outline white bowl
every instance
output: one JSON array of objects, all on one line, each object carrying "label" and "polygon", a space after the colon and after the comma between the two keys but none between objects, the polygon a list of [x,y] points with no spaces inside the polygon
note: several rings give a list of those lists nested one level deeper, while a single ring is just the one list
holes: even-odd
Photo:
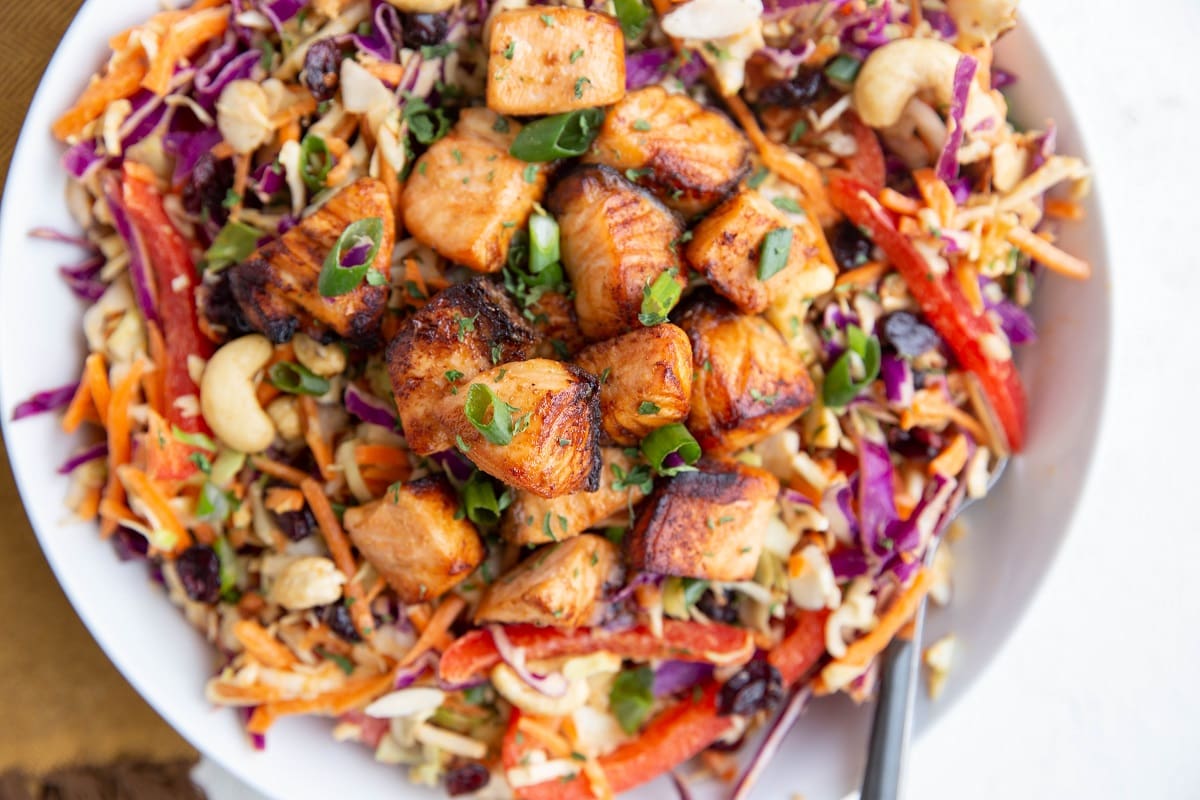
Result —
[{"label": "white bowl", "polygon": [[[69,105],[105,55],[106,37],[145,18],[157,8],[155,0],[87,1],[61,43],[30,109],[11,167],[0,222],[0,414],[18,488],[46,556],[73,605],[100,645],[134,686],[189,742],[267,795],[290,798],[342,796],[350,786],[356,798],[441,796],[409,785],[403,769],[375,764],[366,748],[331,741],[328,720],[284,720],[271,731],[266,752],[254,752],[242,734],[233,712],[211,708],[202,693],[215,661],[209,647],[148,579],[144,563],[119,564],[109,543],[100,540],[93,525],[64,523],[67,481],[54,472],[75,443],[61,432],[54,414],[9,424],[13,406],[35,391],[77,380],[83,353],[79,305],[53,269],[78,255],[71,247],[27,238],[27,231],[39,226],[73,229],[61,197],[65,179],[58,165],[61,149],[48,134],[52,119]],[[960,656],[941,701],[919,707],[918,731],[963,694],[1011,633],[1062,543],[1089,470],[1105,392],[1110,344],[1109,278],[1099,206],[1092,195],[1086,222],[1063,229],[1064,246],[1092,261],[1097,275],[1085,285],[1050,276],[1039,290],[1037,310],[1041,340],[1019,357],[1031,397],[1029,450],[1013,463],[993,496],[970,513],[970,536],[957,549],[956,596],[950,609],[934,613],[929,625],[931,637],[953,630],[961,641]],[[859,780],[869,713],[841,698],[820,702],[802,719],[759,787],[758,797],[786,797],[798,792],[811,800],[842,797]],[[1032,126],[1056,118],[1061,152],[1084,155],[1080,133],[1031,31],[1023,27],[1004,40],[997,61],[1023,76],[1011,93],[1015,117]],[[660,782],[636,794],[644,799],[669,788]]]}]

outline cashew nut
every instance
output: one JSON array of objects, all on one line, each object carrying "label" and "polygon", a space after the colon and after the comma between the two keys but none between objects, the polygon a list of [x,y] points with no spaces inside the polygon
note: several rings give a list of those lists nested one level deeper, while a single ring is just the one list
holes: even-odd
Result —
[{"label": "cashew nut", "polygon": [[456,6],[459,0],[387,0],[388,3],[403,12],[416,13],[440,13],[448,10]]},{"label": "cashew nut", "polygon": [[330,559],[318,556],[307,556],[290,561],[283,569],[271,586],[269,596],[271,600],[289,610],[302,610],[337,602],[342,597],[342,586],[346,581],[346,577]]},{"label": "cashew nut", "polygon": [[280,436],[289,441],[300,439],[303,435],[302,421],[299,413],[297,397],[287,395],[283,395],[276,398],[269,403],[266,409]]},{"label": "cashew nut", "polygon": [[315,374],[327,378],[341,373],[346,367],[346,356],[341,347],[336,344],[322,344],[305,334],[299,333],[293,339],[293,344],[297,360],[305,367]]},{"label": "cashew nut", "polygon": [[960,39],[960,44],[971,47],[991,43],[1003,33],[1014,27],[1018,0],[946,0],[947,11],[957,27]]},{"label": "cashew nut", "polygon": [[251,334],[232,341],[222,346],[208,362],[201,383],[201,412],[205,420],[220,439],[231,448],[246,453],[260,452],[270,445],[277,431],[271,418],[258,403],[253,377],[269,362],[273,351],[270,341],[262,335]]},{"label": "cashew nut", "polygon": [[507,700],[527,713],[543,716],[561,717],[584,705],[589,697],[589,686],[585,680],[569,680],[566,692],[560,697],[552,697],[542,693],[530,686],[508,665],[502,663],[495,666],[490,675],[494,688]]},{"label": "cashew nut", "polygon": [[899,121],[909,100],[921,91],[932,91],[938,105],[949,105],[953,99],[953,76],[961,53],[950,44],[934,39],[900,39],[880,47],[871,54],[863,65],[854,87],[854,105],[863,121],[873,127],[888,127]]}]

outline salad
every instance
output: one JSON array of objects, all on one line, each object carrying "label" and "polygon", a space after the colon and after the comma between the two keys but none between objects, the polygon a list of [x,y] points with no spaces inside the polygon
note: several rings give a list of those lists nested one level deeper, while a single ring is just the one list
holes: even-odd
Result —
[{"label": "salad", "polygon": [[[215,647],[208,699],[233,710],[255,748],[292,715],[328,716],[334,739],[360,744],[414,782],[485,797],[607,798],[668,773],[683,797],[701,779],[732,781],[742,798],[808,702],[833,693],[871,697],[877,657],[925,599],[950,600],[950,548],[925,558],[964,502],[984,496],[998,464],[1025,445],[1025,400],[1013,350],[1036,339],[1028,309],[1041,280],[1086,279],[1090,265],[1055,246],[1057,226],[1081,218],[1089,172],[1077,158],[1056,153],[1054,125],[1027,131],[1010,123],[1003,88],[1019,78],[993,65],[993,42],[1015,25],[1015,0],[565,0],[195,0],[110,37],[111,56],[53,127],[69,177],[66,200],[83,233],[34,232],[87,251],[61,274],[81,301],[88,352],[79,383],[33,396],[16,416],[62,409],[62,428],[93,437],[61,467],[72,478],[67,504],[128,558],[144,558],[169,597]],[[929,650],[933,688],[946,678],[952,640]],[[740,777],[734,753],[762,726],[770,729]]]}]

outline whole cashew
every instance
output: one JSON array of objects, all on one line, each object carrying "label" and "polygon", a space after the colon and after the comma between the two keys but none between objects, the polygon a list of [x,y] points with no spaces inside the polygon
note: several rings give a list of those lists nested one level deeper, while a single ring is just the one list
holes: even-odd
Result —
[{"label": "whole cashew", "polygon": [[957,26],[960,38],[960,44],[970,46],[989,44],[1016,24],[1015,18],[1018,0],[946,0],[947,11]]},{"label": "whole cashew", "polygon": [[346,364],[345,352],[336,344],[323,344],[300,332],[292,339],[297,360],[305,367],[315,374],[324,377],[331,377],[344,371]]},{"label": "whole cashew", "polygon": [[863,65],[854,86],[853,103],[859,115],[866,124],[877,128],[888,127],[899,121],[910,99],[923,90],[932,92],[938,105],[949,105],[953,99],[953,77],[961,52],[945,42],[929,39],[900,39],[880,47],[871,54]]},{"label": "whole cashew", "polygon": [[205,420],[221,440],[237,451],[255,453],[266,449],[275,438],[276,430],[273,421],[258,403],[254,383],[255,374],[267,364],[273,351],[270,341],[262,335],[251,334],[229,342],[221,347],[208,362],[200,386],[201,411]]}]

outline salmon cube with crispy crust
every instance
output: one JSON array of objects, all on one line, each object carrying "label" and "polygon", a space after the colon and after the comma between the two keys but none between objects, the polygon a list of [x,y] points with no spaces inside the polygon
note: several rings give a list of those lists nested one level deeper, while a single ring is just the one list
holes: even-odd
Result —
[{"label": "salmon cube with crispy crust", "polygon": [[600,133],[584,157],[584,162],[605,164],[636,177],[637,184],[648,188],[672,208],[689,217],[705,212],[729,194],[749,170],[750,144],[740,130],[721,112],[704,107],[685,94],[668,94],[662,87],[652,86],[630,93],[609,111]]},{"label": "salmon cube with crispy crust", "polygon": [[805,411],[813,398],[814,388],[803,361],[786,343],[779,332],[761,317],[742,314],[726,301],[707,292],[695,297],[679,318],[678,324],[690,336],[694,369],[690,411],[687,426],[707,454],[734,453],[759,441],[791,424]]},{"label": "salmon cube with crispy crust", "polygon": [[634,527],[625,540],[629,565],[634,569],[671,575],[722,581],[751,580],[754,576],[780,486],[778,480],[768,472],[736,462],[702,461],[698,471],[680,473],[661,483],[643,506]]},{"label": "salmon cube with crispy crust", "polygon": [[449,260],[479,272],[496,272],[502,269],[513,234],[525,226],[535,203],[540,201],[545,190],[548,169],[545,165],[527,164],[507,152],[521,125],[481,108],[467,108],[449,134],[432,145],[417,161],[401,194],[404,225],[413,237]]},{"label": "salmon cube with crispy crust", "polygon": [[[807,219],[795,221],[756,190],[746,189],[726,200],[696,225],[684,252],[690,266],[705,275],[711,286],[745,313],[758,314],[790,293],[797,293],[796,300],[803,302],[831,288],[836,270],[821,258],[816,237],[820,234]],[[762,280],[760,269],[764,243],[768,234],[775,230],[791,231],[791,239],[782,268]]]},{"label": "salmon cube with crispy crust", "polygon": [[354,545],[395,591],[402,603],[427,602],[444,594],[462,581],[481,564],[486,553],[474,524],[458,516],[459,500],[453,488],[443,477],[424,478],[391,487],[381,499],[345,510],[344,521],[347,532]]},{"label": "salmon cube with crispy crust", "polygon": [[[289,341],[298,330],[325,342],[334,335],[359,344],[369,344],[377,336],[389,294],[390,266],[395,233],[393,212],[385,184],[371,178],[362,178],[342,189],[316,211],[279,237],[254,251],[247,259],[229,270],[229,286],[247,324],[278,344]],[[365,280],[349,292],[331,297],[322,296],[317,286],[326,258],[350,223],[376,217],[383,223],[378,252],[369,268],[389,278],[376,286]]]},{"label": "salmon cube with crispy crust", "polygon": [[498,11],[491,24],[487,80],[487,107],[499,113],[521,116],[550,115],[614,104],[625,95],[625,44],[619,22],[611,16],[577,8],[542,5]]}]

